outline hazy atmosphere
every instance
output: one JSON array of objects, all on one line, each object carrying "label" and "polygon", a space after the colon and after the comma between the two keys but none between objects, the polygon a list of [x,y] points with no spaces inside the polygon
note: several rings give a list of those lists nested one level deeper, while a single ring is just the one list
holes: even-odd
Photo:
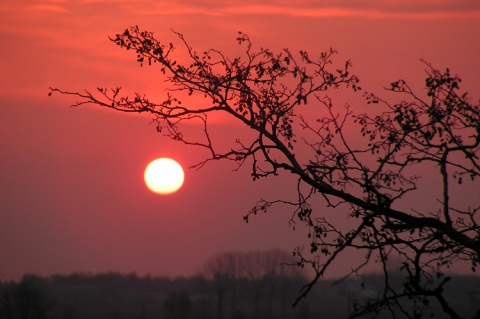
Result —
[{"label": "hazy atmosphere", "polygon": [[[290,198],[295,195],[295,183],[287,173],[274,178],[252,182],[249,166],[236,171],[236,163],[224,162],[207,163],[201,170],[187,169],[206,157],[202,150],[185,146],[162,137],[146,115],[127,115],[90,106],[70,108],[75,99],[64,96],[48,97],[49,86],[73,91],[120,86],[131,92],[146,92],[153,98],[163,95],[162,79],[154,68],[140,68],[132,53],[118,48],[108,39],[134,25],[153,32],[162,41],[181,44],[172,30],[181,33],[200,53],[213,47],[233,56],[242,52],[235,39],[239,30],[249,35],[254,47],[277,49],[305,50],[314,55],[332,47],[339,51],[336,61],[351,60],[364,89],[381,93],[382,87],[401,77],[421,91],[425,76],[422,58],[441,70],[448,68],[463,79],[462,88],[478,100],[480,63],[480,1],[435,0],[425,1],[266,1],[225,1],[205,0],[191,1],[66,0],[36,1],[3,0],[0,4],[0,37],[2,44],[0,55],[0,280],[19,280],[26,272],[47,276],[55,274],[114,272],[161,276],[189,276],[195,274],[209,257],[220,252],[277,249],[290,251],[297,246],[308,245],[305,228],[288,225],[293,212],[282,206],[251,218],[248,224],[242,220],[258,199]],[[160,195],[150,192],[142,179],[147,164],[157,157],[172,157],[185,168],[185,181],[181,190],[169,195]],[[235,139],[236,126],[220,117],[215,119],[218,131],[227,143]],[[462,189],[462,197],[478,205],[480,198],[477,188]],[[330,278],[340,275],[340,265],[326,274]],[[421,198],[411,199],[421,205]]]}]

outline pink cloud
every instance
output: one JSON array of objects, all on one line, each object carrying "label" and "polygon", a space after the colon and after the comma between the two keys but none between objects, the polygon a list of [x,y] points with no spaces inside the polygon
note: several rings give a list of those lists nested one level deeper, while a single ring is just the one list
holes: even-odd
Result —
[{"label": "pink cloud", "polygon": [[2,1],[0,5],[0,12],[19,13],[28,11],[43,12],[69,12],[62,4],[67,3],[63,0],[36,1],[28,2],[18,2],[10,0]]},{"label": "pink cloud", "polygon": [[180,4],[176,1],[146,2],[135,6],[135,12],[139,14],[152,15],[168,15],[195,14],[211,16],[242,15],[282,15],[313,18],[354,17],[393,19],[434,19],[457,18],[480,18],[480,1],[472,1],[431,0],[420,3],[412,0],[402,1],[393,0],[385,1],[358,1],[354,3],[347,1],[299,1],[294,4],[286,1],[265,1],[261,4],[255,1],[231,1],[227,2],[213,0],[211,1],[185,1]]},{"label": "pink cloud", "polygon": [[177,15],[192,14],[210,16],[243,15],[282,15],[298,17],[319,18],[350,17],[360,17],[378,19],[431,19],[464,18],[475,19],[480,18],[480,0],[428,0],[420,2],[412,0],[360,0],[355,2],[344,0],[304,0],[295,2],[280,0],[267,0],[258,5],[258,1],[248,0],[219,1],[215,0],[188,0],[180,2],[171,0],[156,1],[146,0],[142,1],[120,0],[81,0],[73,2],[66,2],[62,0],[37,1],[29,5],[24,5],[8,0],[0,5],[0,12],[5,11],[26,10],[40,12],[68,12],[70,7],[94,5],[106,6],[111,10],[115,10],[118,5],[127,5],[133,13],[140,15]]},{"label": "pink cloud", "polygon": [[39,5],[35,5],[29,6],[25,8],[26,10],[39,11],[61,12],[68,12],[68,10],[61,6],[52,4],[37,4]]}]

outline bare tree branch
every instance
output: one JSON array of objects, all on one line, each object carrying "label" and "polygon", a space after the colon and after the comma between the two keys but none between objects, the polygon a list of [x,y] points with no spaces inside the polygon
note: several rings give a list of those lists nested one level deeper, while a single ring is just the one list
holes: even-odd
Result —
[{"label": "bare tree branch", "polygon": [[[313,59],[305,50],[295,54],[287,49],[277,53],[263,48],[255,50],[246,34],[239,33],[237,40],[244,49],[243,55],[232,59],[213,49],[198,54],[180,34],[176,33],[187,52],[190,62],[184,66],[174,59],[174,44],[159,42],[151,32],[132,27],[110,39],[119,47],[134,51],[140,64],[156,66],[165,76],[168,85],[164,102],[152,103],[144,94],[123,95],[121,88],[98,88],[96,92],[72,92],[52,87],[49,92],[73,96],[79,100],[72,106],[81,106],[88,103],[124,112],[149,113],[158,124],[158,130],[168,137],[185,144],[207,149],[210,155],[194,167],[200,168],[209,161],[232,160],[240,166],[250,162],[253,180],[286,172],[293,173],[298,179],[296,200],[260,200],[244,218],[270,210],[276,204],[292,205],[292,226],[298,222],[306,226],[311,250],[295,249],[299,266],[311,265],[316,275],[300,294],[298,302],[337,260],[339,256],[350,251],[364,251],[365,260],[352,265],[351,270],[346,276],[359,275],[364,267],[374,260],[382,265],[385,288],[376,300],[367,300],[353,313],[352,318],[387,308],[395,317],[415,318],[425,309],[429,298],[434,298],[441,304],[443,311],[453,318],[459,318],[442,294],[448,278],[443,275],[444,266],[467,260],[475,271],[480,255],[479,198],[469,208],[454,206],[452,183],[477,185],[480,174],[480,105],[472,103],[468,94],[459,92],[460,79],[448,70],[441,72],[426,62],[426,96],[417,95],[404,80],[395,81],[385,88],[388,100],[367,92],[362,93],[367,103],[377,105],[376,111],[369,114],[357,112],[349,105],[338,108],[326,92],[336,89],[361,91],[358,77],[352,74],[350,60],[337,67],[333,61],[336,51],[332,49]],[[407,195],[419,192],[421,176],[413,174],[429,168],[433,163],[441,181],[440,210],[436,212],[401,208]],[[224,113],[254,133],[253,138],[239,138],[225,150],[212,141],[208,114]],[[392,287],[387,266],[388,259],[395,255],[402,259],[405,280],[403,288]],[[329,222],[312,203],[318,200],[349,219],[349,227]],[[184,120],[200,122],[200,134],[192,141],[181,133]],[[186,107],[181,99],[195,94],[203,97],[205,104]],[[408,298],[418,301],[420,305],[411,311],[401,309],[402,300]]]}]

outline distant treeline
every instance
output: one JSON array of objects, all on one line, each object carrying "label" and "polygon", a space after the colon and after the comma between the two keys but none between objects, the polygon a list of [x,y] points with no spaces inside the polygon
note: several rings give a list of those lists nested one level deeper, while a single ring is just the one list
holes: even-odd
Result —
[{"label": "distant treeline", "polygon": [[132,274],[113,273],[57,275],[49,277],[42,277],[34,275],[25,275],[20,282],[0,282],[1,305],[0,310],[0,319],[10,319],[73,318],[77,319],[116,318],[164,318],[168,319],[221,318],[300,318],[302,312],[308,312],[308,304],[294,309],[290,306],[299,290],[306,282],[303,277],[272,277],[268,279],[251,281],[243,279],[218,282],[216,279],[208,279],[203,275],[176,278],[156,277],[140,277],[133,273]]},{"label": "distant treeline", "polygon": [[[287,266],[284,262],[288,260],[287,255],[279,251],[245,253],[228,253],[216,255],[206,262],[201,273],[195,276],[174,278],[145,276],[141,278],[134,273],[128,274],[114,273],[88,274],[80,273],[42,277],[34,275],[25,275],[20,282],[10,282],[0,281],[0,319],[84,319],[131,319],[161,318],[168,319],[271,319],[346,318],[357,300],[373,297],[382,289],[383,276],[373,274],[359,278],[348,279],[339,283],[329,280],[320,281],[312,292],[293,309],[291,305],[308,279],[302,273],[298,267]],[[451,281],[447,296],[452,305],[462,310],[465,318],[473,318],[480,307],[480,276],[454,276]],[[434,318],[446,318],[438,311],[438,305],[433,305]],[[380,313],[378,318],[390,318],[387,314]],[[398,285],[403,283],[398,275]]]}]

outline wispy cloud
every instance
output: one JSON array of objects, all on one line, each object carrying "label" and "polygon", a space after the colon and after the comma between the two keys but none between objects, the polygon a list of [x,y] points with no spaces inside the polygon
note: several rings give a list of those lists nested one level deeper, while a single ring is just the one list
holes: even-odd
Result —
[{"label": "wispy cloud", "polygon": [[38,4],[25,7],[25,10],[35,11],[52,12],[66,12],[70,11],[65,8],[65,7],[58,5],[46,3],[42,3],[44,4]]},{"label": "wispy cloud", "polygon": [[348,0],[299,0],[294,2],[285,0],[265,0],[261,2],[257,0],[185,0],[181,1],[171,0],[75,0],[68,1],[64,0],[41,0],[19,3],[15,0],[4,0],[0,5],[0,12],[6,12],[14,10],[24,10],[42,12],[68,12],[70,7],[95,5],[106,6],[113,10],[117,5],[128,6],[135,14],[146,15],[186,15],[190,14],[210,16],[245,15],[283,15],[299,17],[319,18],[358,17],[378,19],[413,19],[480,18],[480,0],[358,0],[354,1]]},{"label": "wispy cloud", "polygon": [[30,1],[20,2],[13,0],[3,0],[0,4],[0,12],[14,12],[18,13],[24,11],[49,12],[69,12],[66,8],[67,3],[66,0],[50,0]]},{"label": "wispy cloud", "polygon": [[356,8],[334,7],[310,8],[292,7],[286,6],[282,7],[278,6],[254,5],[246,6],[227,7],[219,10],[219,14],[260,14],[265,15],[272,14],[314,18],[354,17],[374,18],[378,19],[381,18],[385,19],[389,18],[404,19],[432,19],[455,18],[480,18],[480,9],[470,11],[466,10],[462,11],[431,10],[413,11],[404,11],[382,10],[382,8]]},{"label": "wispy cloud", "polygon": [[[136,13],[149,15],[176,14],[195,14],[215,16],[234,15],[283,15],[314,18],[337,17],[391,18],[404,19],[432,19],[455,18],[480,18],[480,0],[428,0],[420,2],[413,0],[375,0],[359,0],[354,2],[345,0],[309,0],[297,1],[292,5],[292,1],[274,0],[264,1],[259,5],[258,1],[248,0],[221,1],[215,0],[187,0],[180,3],[176,1],[141,2],[146,6],[142,7],[139,1],[136,9]],[[102,0],[106,1],[124,1],[122,0]],[[84,0],[88,1],[102,1],[100,0]]]}]

